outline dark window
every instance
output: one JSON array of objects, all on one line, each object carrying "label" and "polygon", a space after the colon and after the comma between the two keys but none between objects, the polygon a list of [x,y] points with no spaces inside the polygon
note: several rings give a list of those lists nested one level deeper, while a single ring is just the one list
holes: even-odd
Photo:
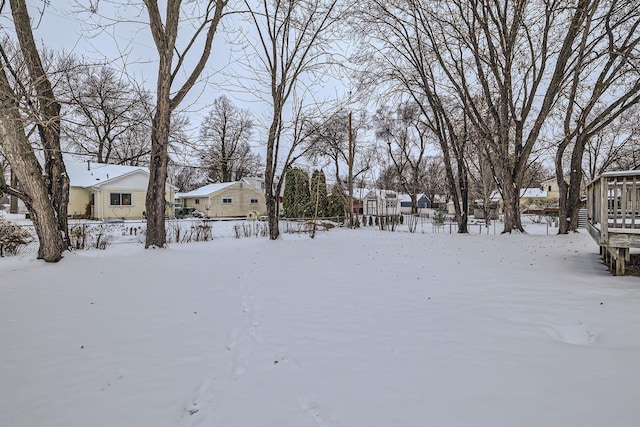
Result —
[{"label": "dark window", "polygon": [[195,200],[195,204],[200,204],[200,200],[196,198]]},{"label": "dark window", "polygon": [[250,203],[253,204],[258,204],[258,199],[251,199]]},{"label": "dark window", "polygon": [[132,204],[132,200],[131,193],[110,193],[110,205],[114,206],[125,205],[130,205]]},{"label": "dark window", "polygon": [[232,203],[232,199],[230,198],[223,198],[222,201],[223,204],[230,204]]}]

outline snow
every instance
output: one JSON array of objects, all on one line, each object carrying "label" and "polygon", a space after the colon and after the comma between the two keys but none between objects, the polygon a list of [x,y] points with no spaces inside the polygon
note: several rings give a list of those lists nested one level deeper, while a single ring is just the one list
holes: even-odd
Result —
[{"label": "snow", "polygon": [[92,162],[82,162],[65,157],[65,165],[70,181],[70,186],[81,187],[88,187],[100,185],[108,181],[130,174],[140,171],[149,176],[148,168],[144,167],[108,164],[104,164]]},{"label": "snow", "polygon": [[237,183],[238,181],[229,182],[209,184],[189,192],[183,193],[176,193],[176,198],[201,197],[207,197],[212,194],[228,187]]},{"label": "snow", "polygon": [[[416,233],[379,231],[372,226],[355,230],[335,229],[315,235],[286,234],[280,239],[218,237],[210,242],[171,245],[166,249],[146,250],[138,243],[113,244],[106,250],[76,251],[55,265],[36,261],[33,252],[0,259],[0,395],[0,426],[292,426],[563,426],[636,426],[640,417],[640,314],[640,288],[637,277],[612,277],[600,262],[596,245],[587,234],[546,235],[546,226],[528,224],[529,234],[504,235],[431,233],[430,227]],[[232,223],[217,223],[214,236],[233,235],[221,229]]]},{"label": "snow", "polygon": [[[521,188],[520,191],[520,198],[547,198],[548,192],[543,190],[539,188]],[[503,199],[501,194],[497,189],[490,194],[489,199],[493,201],[497,201]]]}]

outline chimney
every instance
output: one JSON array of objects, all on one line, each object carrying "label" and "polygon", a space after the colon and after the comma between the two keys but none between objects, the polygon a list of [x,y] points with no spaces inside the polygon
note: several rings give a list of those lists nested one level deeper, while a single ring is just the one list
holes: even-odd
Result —
[{"label": "chimney", "polygon": [[92,161],[88,160],[87,161],[87,170],[90,171],[91,169],[90,162]]}]

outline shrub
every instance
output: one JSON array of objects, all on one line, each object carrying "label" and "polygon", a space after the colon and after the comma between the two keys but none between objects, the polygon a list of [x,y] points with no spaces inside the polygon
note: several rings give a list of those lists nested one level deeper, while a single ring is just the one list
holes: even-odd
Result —
[{"label": "shrub", "polygon": [[69,234],[70,234],[71,245],[73,249],[86,249],[87,239],[87,228],[86,224],[80,224],[72,227]]},{"label": "shrub", "polygon": [[106,234],[107,228],[101,225],[95,228],[96,235],[95,238],[95,247],[98,249],[103,250],[107,248],[111,243],[112,235]]},{"label": "shrub", "polygon": [[211,225],[204,223],[195,225],[193,228],[194,232],[194,237],[196,242],[203,241],[208,241],[213,239],[213,234]]},{"label": "shrub", "polygon": [[0,220],[0,256],[4,256],[5,251],[9,255],[16,255],[19,250],[22,246],[25,246],[33,240],[32,235],[25,229],[17,225],[8,222],[4,220]]}]

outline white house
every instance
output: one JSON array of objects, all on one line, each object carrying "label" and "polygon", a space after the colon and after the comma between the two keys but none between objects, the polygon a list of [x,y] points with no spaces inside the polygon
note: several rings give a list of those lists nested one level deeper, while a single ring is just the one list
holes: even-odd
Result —
[{"label": "white house", "polygon": [[[116,219],[144,219],[146,193],[150,175],[148,168],[139,166],[131,166],[95,163],[90,161],[84,162],[65,157],[64,161],[70,183],[68,214],[72,218],[82,218],[103,220]],[[167,183],[165,187],[165,198],[168,202],[174,199],[175,187]],[[23,203],[19,201],[18,213],[28,213]],[[168,205],[167,210],[167,216],[173,217],[173,211]]]},{"label": "white house", "polygon": [[[101,219],[99,220],[116,219],[144,219],[146,194],[150,175],[148,168],[139,166],[129,166],[76,161],[65,159],[65,165],[70,181],[70,195],[68,213],[71,217]],[[167,200],[167,216],[173,217],[173,210],[168,202],[174,199],[175,187],[167,183],[165,187],[165,200]]]}]

